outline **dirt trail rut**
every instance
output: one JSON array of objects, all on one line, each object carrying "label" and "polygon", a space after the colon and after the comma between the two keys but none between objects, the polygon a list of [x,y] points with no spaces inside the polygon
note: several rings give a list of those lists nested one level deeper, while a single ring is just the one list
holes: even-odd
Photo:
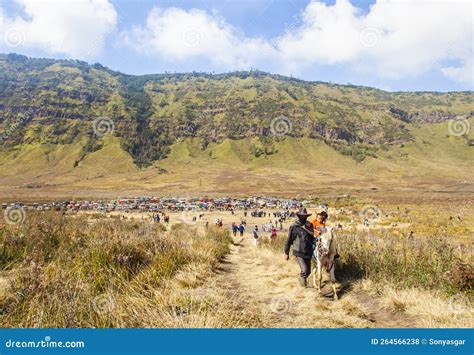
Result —
[{"label": "dirt trail rut", "polygon": [[338,289],[342,293],[340,301],[332,301],[332,293],[329,283],[324,287],[320,295],[311,285],[307,288],[303,288],[299,285],[297,277],[299,269],[293,257],[286,262],[283,255],[263,247],[254,247],[251,238],[247,236],[243,238],[236,238],[229,254],[221,265],[216,276],[219,287],[225,288],[231,297],[237,298],[241,307],[260,313],[264,324],[255,324],[256,327],[409,327],[414,326],[413,322],[402,314],[392,312],[381,307],[377,301],[360,290],[345,292],[349,285],[340,285]]}]

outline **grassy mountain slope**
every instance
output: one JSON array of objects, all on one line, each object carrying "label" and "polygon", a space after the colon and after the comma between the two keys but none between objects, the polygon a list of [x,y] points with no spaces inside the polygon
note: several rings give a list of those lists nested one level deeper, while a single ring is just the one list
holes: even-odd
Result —
[{"label": "grassy mountain slope", "polygon": [[[371,88],[303,81],[259,72],[242,72],[218,75],[200,74],[171,74],[131,76],[112,71],[97,64],[92,66],[83,62],[28,58],[16,55],[0,55],[0,176],[2,183],[0,194],[9,196],[82,195],[153,192],[192,194],[192,192],[220,193],[298,193],[302,191],[329,189],[364,189],[372,186],[469,190],[474,184],[473,131],[468,129],[459,138],[449,133],[447,122],[459,116],[469,119],[470,127],[474,126],[474,105],[472,92],[446,93],[390,93]],[[101,138],[92,127],[99,117],[105,117],[115,128]],[[284,117],[285,136],[276,136],[271,128],[273,120]]]}]

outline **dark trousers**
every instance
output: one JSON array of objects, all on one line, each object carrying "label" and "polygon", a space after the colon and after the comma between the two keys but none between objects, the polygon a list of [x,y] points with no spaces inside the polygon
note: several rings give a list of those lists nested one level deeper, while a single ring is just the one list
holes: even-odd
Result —
[{"label": "dark trousers", "polygon": [[305,278],[306,279],[311,273],[311,258],[307,259],[300,257],[296,257],[296,259],[301,270],[301,274],[300,272],[301,277]]}]

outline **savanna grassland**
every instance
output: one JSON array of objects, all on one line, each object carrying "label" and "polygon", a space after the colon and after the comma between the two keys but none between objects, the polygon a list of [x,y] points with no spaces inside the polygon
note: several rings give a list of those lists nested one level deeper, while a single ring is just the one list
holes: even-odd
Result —
[{"label": "savanna grassland", "polygon": [[[432,195],[427,204],[418,205],[400,201],[385,202],[349,197],[329,199],[330,225],[343,227],[335,230],[340,257],[336,265],[339,301],[332,301],[330,287],[323,287],[321,295],[311,286],[304,290],[297,282],[298,267],[292,257],[288,262],[283,259],[282,248],[290,222],[286,222],[274,242],[263,232],[257,248],[253,248],[250,231],[254,224],[267,223],[266,219],[249,217],[247,229],[243,238],[230,236],[229,225],[243,217],[243,211],[205,212],[204,218],[195,223],[183,223],[179,213],[171,213],[171,224],[151,223],[148,213],[130,213],[123,221],[119,216],[93,213],[27,212],[23,223],[16,225],[2,223],[0,228],[1,310],[0,326],[5,327],[473,327],[472,290],[473,282],[472,235],[474,227],[472,200],[444,200]],[[215,217],[223,218],[224,228],[213,228]],[[367,228],[360,223],[366,216],[371,224]],[[307,205],[312,213],[318,209],[313,205]]]},{"label": "savanna grassland", "polygon": [[29,222],[17,228],[2,227],[2,269],[8,273],[11,289],[3,290],[1,327],[125,327],[232,326],[233,316],[219,318],[212,310],[219,304],[218,300],[204,299],[196,304],[194,317],[201,316],[194,320],[180,318],[180,309],[191,306],[193,301],[186,292],[186,288],[200,285],[218,263],[229,251],[229,237],[224,230],[211,230],[200,236],[195,235],[195,230],[177,224],[167,231],[163,226],[147,224],[142,222],[125,222],[114,219],[94,222],[82,217],[66,217],[60,214],[29,215]]},{"label": "savanna grassland", "polygon": [[[308,201],[307,207],[314,213],[318,204],[329,204],[330,225],[336,228],[340,258],[335,266],[340,301],[330,301],[325,287],[321,295],[312,287],[303,290],[297,283],[297,264],[283,259],[282,247],[290,222],[286,221],[273,243],[264,234],[257,248],[252,247],[251,225],[269,222],[249,217],[245,236],[234,238],[228,232],[231,222],[240,222],[244,212],[204,212],[204,218],[193,224],[171,212],[171,224],[151,223],[148,213],[115,214],[25,211],[21,223],[11,224],[0,215],[0,327],[472,327],[474,206],[474,101],[473,92],[389,92],[367,87],[306,81],[257,71],[211,74],[201,73],[128,75],[82,61],[27,58],[16,54],[0,54],[0,203],[112,199],[135,196],[285,197]],[[224,219],[224,228],[212,228],[216,217]],[[369,227],[360,223],[368,217]]]}]

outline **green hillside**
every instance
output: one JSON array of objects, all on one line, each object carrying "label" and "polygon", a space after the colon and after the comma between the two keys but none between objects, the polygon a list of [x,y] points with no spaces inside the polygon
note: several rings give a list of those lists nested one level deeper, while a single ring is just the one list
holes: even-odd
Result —
[{"label": "green hillside", "polygon": [[474,166],[474,101],[472,92],[435,93],[391,93],[372,88],[304,81],[255,71],[214,75],[198,73],[132,76],[112,71],[100,65],[68,60],[37,59],[12,54],[0,56],[0,175],[3,195],[88,194],[113,192],[197,191],[231,193],[293,191],[323,188],[327,184],[347,189],[366,188],[370,185],[468,189],[473,186]]}]

